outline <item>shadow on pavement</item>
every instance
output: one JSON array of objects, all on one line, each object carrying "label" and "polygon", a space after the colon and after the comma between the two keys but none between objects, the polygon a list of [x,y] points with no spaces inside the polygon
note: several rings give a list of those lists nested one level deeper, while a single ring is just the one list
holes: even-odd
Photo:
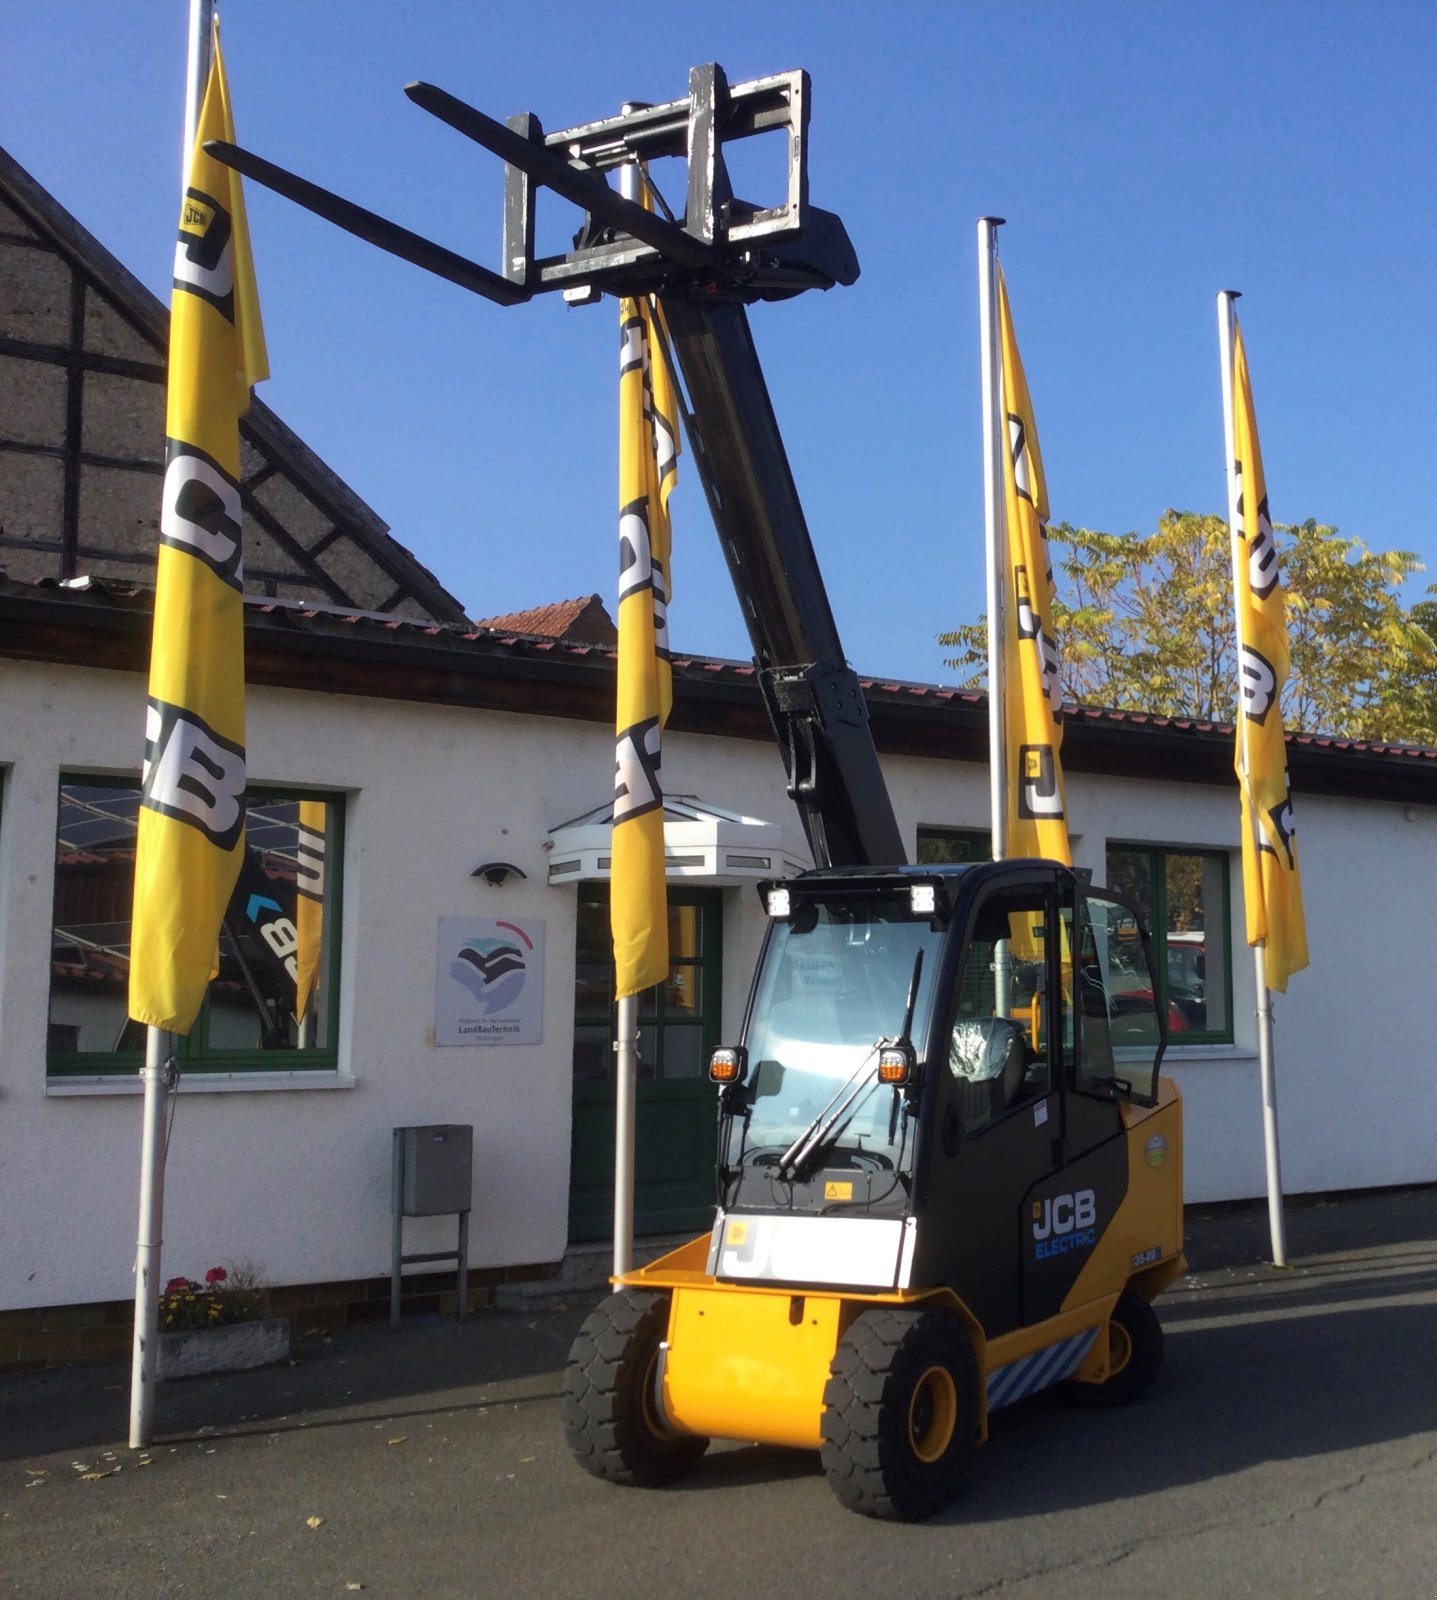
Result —
[{"label": "shadow on pavement", "polygon": [[[1437,1190],[1429,1187],[1289,1206],[1290,1274],[1269,1268],[1266,1206],[1212,1208],[1189,1216],[1189,1260],[1205,1279],[1185,1278],[1160,1305],[1168,1331],[1168,1362],[1157,1387],[1145,1402],[1124,1412],[1079,1412],[1045,1397],[997,1414],[976,1477],[1004,1489],[959,1502],[946,1521],[1060,1509],[1238,1470],[1263,1460],[1347,1449],[1437,1428],[1437,1365],[1429,1357],[1437,1276]],[[324,1428],[554,1399],[573,1334],[592,1305],[585,1301],[539,1312],[482,1312],[462,1325],[433,1319],[299,1340],[291,1364],[244,1374],[193,1379],[159,1387],[156,1408],[156,1441]],[[123,1442],[128,1432],[130,1372],[128,1361],[0,1376],[0,1459],[29,1460]],[[690,1481],[695,1489],[744,1486],[818,1471],[816,1455],[748,1446],[715,1448]],[[1425,1296],[1424,1305],[1382,1304],[1396,1296]]]},{"label": "shadow on pavement", "polygon": [[[1284,1213],[1289,1260],[1360,1249],[1367,1245],[1383,1246],[1437,1238],[1437,1187],[1423,1187],[1299,1197],[1286,1201]],[[1185,1215],[1186,1253],[1194,1273],[1268,1263],[1271,1259],[1270,1227],[1266,1202],[1259,1201],[1188,1207]]]},{"label": "shadow on pavement", "polygon": [[[588,1305],[536,1313],[480,1312],[463,1323],[419,1318],[392,1331],[386,1324],[297,1339],[289,1364],[242,1373],[193,1378],[158,1386],[155,1415],[157,1441],[171,1442],[201,1433],[271,1433],[302,1425],[312,1428],[336,1424],[356,1415],[413,1416],[480,1406],[499,1396],[511,1402],[555,1396],[569,1346]],[[0,1376],[0,1460],[42,1456],[126,1440],[129,1426],[130,1364],[126,1361]]]},{"label": "shadow on pavement", "polygon": [[[1434,1315],[1431,1303],[1371,1309],[1311,1308],[1299,1315],[1261,1322],[1255,1307],[1241,1326],[1168,1328],[1166,1369],[1147,1398],[1129,1407],[1105,1411],[1071,1407],[1051,1393],[994,1414],[988,1443],[974,1458],[968,1490],[926,1527],[932,1529],[1026,1518],[1130,1499],[1237,1474],[1266,1462],[1307,1459],[1427,1435],[1417,1448],[1425,1456],[1437,1424],[1437,1365],[1428,1361]],[[748,1446],[710,1450],[691,1476],[667,1491],[705,1493],[745,1489],[821,1473],[817,1453]]]}]

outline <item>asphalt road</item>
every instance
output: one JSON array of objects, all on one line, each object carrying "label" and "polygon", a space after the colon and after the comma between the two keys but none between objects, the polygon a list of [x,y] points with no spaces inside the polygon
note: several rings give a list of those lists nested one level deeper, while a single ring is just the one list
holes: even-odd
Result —
[{"label": "asphalt road", "polygon": [[1075,1411],[1044,1397],[1000,1413],[965,1494],[944,1514],[922,1526],[879,1525],[841,1510],[809,1454],[716,1445],[689,1481],[669,1491],[622,1490],[586,1478],[567,1457],[556,1402],[565,1350],[585,1307],[368,1330],[301,1343],[291,1367],[166,1385],[159,1398],[160,1443],[140,1457],[124,1448],[129,1370],[116,1364],[0,1378],[0,1595],[27,1597],[322,1596],[768,1597],[1049,1600],[1227,1597],[1435,1600],[1437,1589],[1437,1189],[1293,1209],[1290,1271],[1262,1267],[1265,1215],[1245,1211],[1194,1219],[1189,1250],[1197,1270],[1160,1300],[1168,1357],[1160,1382],[1140,1405],[1118,1412]]}]

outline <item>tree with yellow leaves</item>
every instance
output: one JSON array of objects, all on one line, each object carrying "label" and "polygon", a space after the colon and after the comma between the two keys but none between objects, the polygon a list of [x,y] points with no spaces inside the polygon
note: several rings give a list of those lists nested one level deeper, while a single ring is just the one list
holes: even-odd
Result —
[{"label": "tree with yellow leaves", "polygon": [[[1108,533],[1064,524],[1048,530],[1059,597],[1055,610],[1064,699],[1078,703],[1223,722],[1233,721],[1237,702],[1228,522],[1220,517],[1168,511],[1150,535]],[[1437,743],[1437,605],[1426,601],[1404,609],[1397,591],[1423,567],[1413,552],[1375,552],[1332,527],[1311,521],[1275,527],[1287,608],[1292,663],[1282,705],[1287,729],[1379,741]],[[982,687],[986,659],[986,624],[983,618],[939,636],[939,645],[956,652],[944,664],[967,673],[962,687]]]}]

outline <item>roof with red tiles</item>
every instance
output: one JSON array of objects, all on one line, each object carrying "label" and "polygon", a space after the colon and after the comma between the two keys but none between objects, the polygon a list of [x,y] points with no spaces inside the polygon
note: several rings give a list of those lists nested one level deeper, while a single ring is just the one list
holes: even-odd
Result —
[{"label": "roof with red tiles", "polygon": [[[449,624],[246,595],[247,677],[253,682],[597,720],[612,718],[616,647],[534,630],[546,611],[571,617],[591,602],[568,602],[479,623]],[[21,582],[0,573],[0,655],[142,671],[148,653],[152,592],[107,580]],[[1233,727],[1200,719],[1071,704],[1065,707],[1064,765],[1071,771],[1218,785],[1232,783]],[[966,688],[860,676],[879,752],[983,763],[987,761],[986,694]],[[1287,741],[1294,790],[1437,806],[1437,748],[1289,731]],[[674,729],[763,740],[773,737],[750,662],[676,654]]]},{"label": "roof with red tiles", "polygon": [[570,642],[613,647],[617,645],[617,630],[599,596],[595,594],[476,621],[474,626],[520,634],[533,635]]}]

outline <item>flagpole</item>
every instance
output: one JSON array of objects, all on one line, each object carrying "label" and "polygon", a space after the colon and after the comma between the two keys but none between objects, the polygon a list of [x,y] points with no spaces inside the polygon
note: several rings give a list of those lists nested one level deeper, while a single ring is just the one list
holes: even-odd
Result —
[{"label": "flagpole", "polygon": [[1264,1138],[1272,1262],[1275,1267],[1287,1267],[1287,1262],[1273,1045],[1273,1017],[1271,992],[1267,984],[1266,967],[1266,945],[1264,939],[1254,947],[1261,1091],[1263,1100]]},{"label": "flagpole", "polygon": [[633,1255],[633,1202],[636,1114],[637,1025],[638,996],[632,995],[620,999],[617,1006],[615,1132],[615,1169],[613,1215],[613,1273],[617,1278],[631,1270]]},{"label": "flagpole", "polygon": [[[636,1090],[638,1043],[638,995],[629,995],[618,1000],[616,1037],[614,1046],[616,1062],[614,1193],[613,1202],[613,1275],[618,1278],[631,1270],[633,1261],[634,1191],[636,1129]],[[619,167],[619,190],[624,199],[640,201],[639,167],[632,160]]]},{"label": "flagpole", "polygon": [[[1271,994],[1267,984],[1265,939],[1253,945],[1260,1075],[1263,1104],[1264,1144],[1272,1261],[1275,1267],[1287,1266],[1274,1060]],[[1239,490],[1235,459],[1235,433],[1232,384],[1235,319],[1234,302],[1240,296],[1238,291],[1221,291],[1217,297],[1220,337],[1220,356],[1230,531],[1237,527]],[[1236,717],[1244,783],[1249,775],[1247,730],[1240,702]],[[1256,831],[1257,823],[1249,805],[1242,805],[1243,825]],[[1237,616],[1238,594],[1234,583],[1234,609],[1236,637],[1242,639],[1241,622]],[[1249,841],[1255,849],[1258,840]]]},{"label": "flagpole", "polygon": [[1004,739],[1005,670],[1004,665],[1004,546],[1001,451],[1004,445],[997,307],[997,229],[1005,219],[987,216],[978,221],[981,366],[984,435],[983,468],[989,719],[991,856],[998,861],[1007,857],[1006,761]]},{"label": "flagpole", "polygon": [[181,192],[183,196],[188,187],[193,149],[209,63],[210,43],[213,28],[214,0],[189,0],[189,19],[187,53],[187,71]]},{"label": "flagpole", "polygon": [[[987,216],[978,222],[981,368],[984,438],[983,460],[990,793],[990,851],[993,861],[1005,860],[1009,850],[1008,829],[1006,727],[1006,622],[1005,589],[1008,565],[1002,452],[1008,447],[1004,416],[998,308],[997,231],[1005,219]],[[1005,947],[1000,949],[995,968],[995,1013],[1000,1016],[1009,1015],[1011,965]]]},{"label": "flagpole", "polygon": [[[151,1444],[157,1371],[158,1309],[162,1245],[165,1143],[164,1130],[168,1105],[171,1034],[153,1025],[146,1030],[145,1062],[140,1074],[143,1086],[142,1141],[135,1276],[135,1294],[129,1448],[144,1448]],[[204,85],[208,75],[214,0],[190,0],[188,35],[181,195],[187,190]]]},{"label": "flagpole", "polygon": [[158,1309],[163,1217],[164,1165],[164,1128],[168,1097],[168,1060],[171,1035],[163,1028],[147,1028],[145,1062],[141,1074],[144,1089],[138,1235],[135,1268],[135,1299],[129,1447],[146,1448],[152,1441],[157,1361]]}]

